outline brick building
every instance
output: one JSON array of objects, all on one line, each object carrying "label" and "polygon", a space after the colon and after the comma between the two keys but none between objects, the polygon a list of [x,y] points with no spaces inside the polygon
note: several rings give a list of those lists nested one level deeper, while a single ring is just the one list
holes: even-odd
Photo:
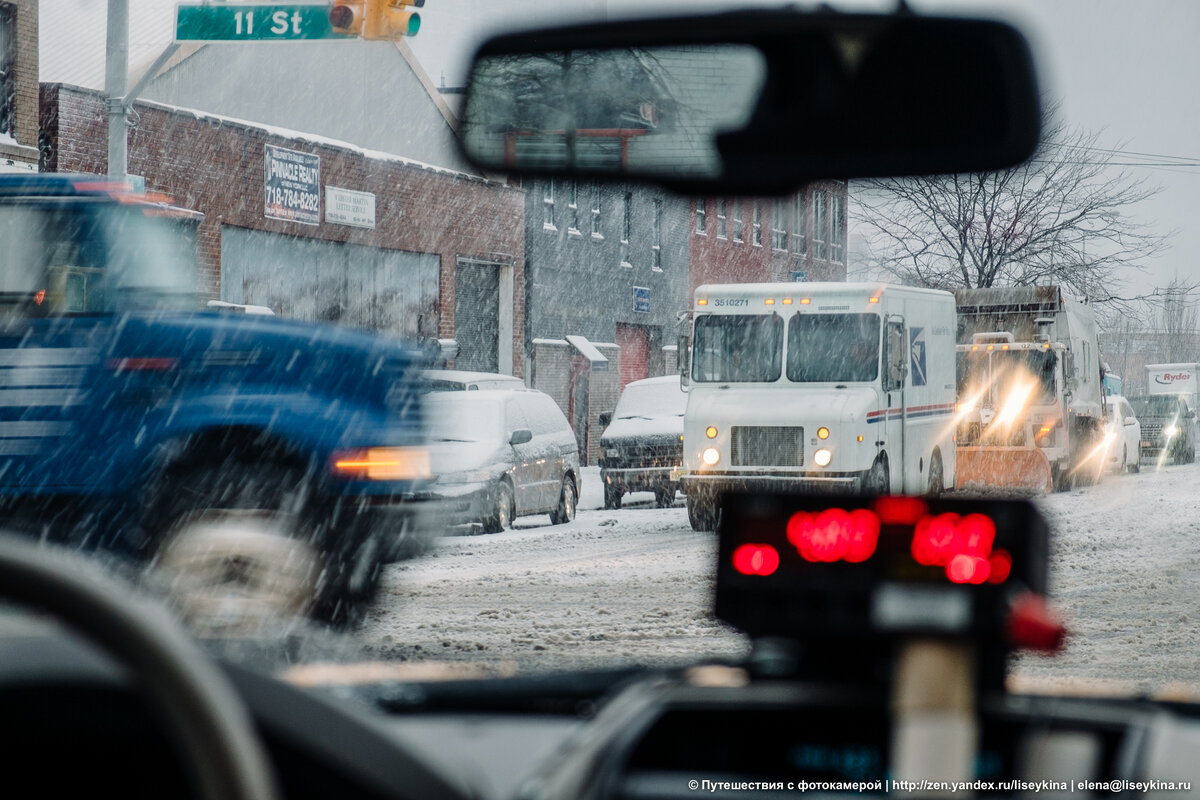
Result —
[{"label": "brick building", "polygon": [[652,188],[541,178],[526,185],[526,332],[529,383],[555,397],[573,425],[585,463],[595,463],[600,435],[599,414],[613,410],[621,389],[631,380],[665,374],[675,367],[664,348],[674,344],[678,333],[677,314],[687,308],[689,200]]},{"label": "brick building", "polygon": [[39,61],[38,38],[38,0],[11,0],[0,4],[0,171],[31,171],[36,169],[38,160],[38,79]]},{"label": "brick building", "polygon": [[[203,213],[197,245],[202,291],[212,298],[270,306],[283,315],[304,319],[323,319],[409,336],[452,338],[487,312],[493,336],[478,339],[490,346],[492,368],[520,370],[523,349],[521,317],[523,313],[524,192],[497,182],[370,151],[334,140],[151,103],[135,104],[137,123],[129,136],[129,172],[144,178],[147,190],[165,193],[178,205]],[[57,84],[42,85],[42,169],[47,171],[105,173],[106,169],[106,123],[103,98],[98,92]],[[316,210],[310,218],[291,221],[270,216],[268,159],[290,158],[309,166]],[[480,310],[474,271],[485,271],[511,300]],[[331,213],[331,200],[362,203],[357,217]],[[458,301],[463,292],[473,295],[468,308]]]},{"label": "brick building", "polygon": [[847,186],[845,182],[820,182],[809,185],[792,196],[759,200],[744,199],[698,198],[692,201],[689,272],[689,296],[698,286],[709,283],[816,281],[845,281],[847,270]]}]

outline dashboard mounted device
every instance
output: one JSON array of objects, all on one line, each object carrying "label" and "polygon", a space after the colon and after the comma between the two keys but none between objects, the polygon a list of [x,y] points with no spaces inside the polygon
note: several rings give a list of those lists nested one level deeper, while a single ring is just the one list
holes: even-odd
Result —
[{"label": "dashboard mounted device", "polygon": [[915,637],[968,641],[1000,661],[996,666],[1003,672],[1003,658],[1016,647],[1051,650],[1061,644],[1062,630],[1038,608],[1047,588],[1048,527],[1034,506],[1024,500],[940,499],[905,496],[863,497],[729,493],[723,497],[720,519],[715,615],[757,640],[768,638],[810,644],[818,642],[841,650],[866,648]]}]

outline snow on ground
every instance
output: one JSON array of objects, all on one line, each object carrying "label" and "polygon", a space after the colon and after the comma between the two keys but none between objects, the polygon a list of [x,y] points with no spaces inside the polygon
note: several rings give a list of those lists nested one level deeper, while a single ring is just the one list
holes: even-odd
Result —
[{"label": "snow on ground", "polygon": [[[379,601],[361,634],[371,654],[383,659],[470,661],[501,669],[544,670],[635,663],[678,663],[703,657],[734,658],[746,654],[746,640],[711,616],[715,537],[690,531],[681,496],[673,509],[655,509],[650,493],[627,496],[623,509],[604,512],[598,470],[586,468],[579,515],[573,523],[554,527],[545,516],[521,518],[515,531],[442,539],[432,557],[389,567]],[[1182,466],[1130,476],[1110,477],[1099,486],[1048,497],[1040,503],[1053,528],[1051,591],[1071,630],[1066,652],[1053,659],[1025,655],[1015,664],[1018,675],[1040,679],[1080,678],[1124,681],[1137,690],[1161,688],[1177,681],[1200,687],[1200,528],[1195,499],[1200,467]]]},{"label": "snow on ground", "polygon": [[1180,682],[1200,690],[1200,508],[1197,504],[1200,469],[1189,464],[1108,479],[1096,487],[1048,497],[1040,504],[1052,527],[1051,596],[1065,617],[1069,632],[1066,651],[1052,659],[1027,655],[1018,660],[1017,673],[1039,678],[1082,678],[1129,682],[1136,691],[1161,689]]}]

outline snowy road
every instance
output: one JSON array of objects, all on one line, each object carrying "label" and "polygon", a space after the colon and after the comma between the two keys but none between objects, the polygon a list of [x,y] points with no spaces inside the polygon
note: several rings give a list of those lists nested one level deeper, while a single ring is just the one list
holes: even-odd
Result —
[{"label": "snowy road", "polygon": [[[673,509],[655,510],[650,494],[618,511],[602,511],[598,473],[589,469],[577,519],[567,526],[552,526],[544,516],[522,519],[517,530],[490,536],[463,536],[444,539],[432,557],[389,568],[379,602],[361,634],[378,657],[480,662],[499,667],[550,669],[618,664],[683,662],[704,655],[733,658],[745,652],[745,640],[713,619],[710,612],[715,538],[690,531],[681,497]],[[1130,476],[1110,477],[1097,487],[1049,497],[1041,504],[1053,528],[1052,595],[1072,629],[1066,653],[1054,659],[1027,657],[1018,662],[1017,674],[1041,679],[1078,678],[1126,681],[1136,689],[1155,689],[1181,681],[1200,688],[1200,515],[1196,514],[1200,467],[1184,466]]]}]

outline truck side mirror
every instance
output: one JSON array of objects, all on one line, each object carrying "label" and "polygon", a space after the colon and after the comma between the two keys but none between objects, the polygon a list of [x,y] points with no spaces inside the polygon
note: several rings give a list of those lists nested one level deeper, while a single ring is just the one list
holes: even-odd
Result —
[{"label": "truck side mirror", "polygon": [[517,445],[526,443],[532,441],[532,433],[530,429],[517,429],[512,432],[509,442],[512,445]]},{"label": "truck side mirror", "polygon": [[599,414],[598,420],[601,426],[607,427],[611,423],[612,417],[612,412],[603,412]]},{"label": "truck side mirror", "polygon": [[690,367],[690,342],[688,334],[680,334],[677,341],[677,361],[681,382],[681,386],[685,387],[689,385]]}]

